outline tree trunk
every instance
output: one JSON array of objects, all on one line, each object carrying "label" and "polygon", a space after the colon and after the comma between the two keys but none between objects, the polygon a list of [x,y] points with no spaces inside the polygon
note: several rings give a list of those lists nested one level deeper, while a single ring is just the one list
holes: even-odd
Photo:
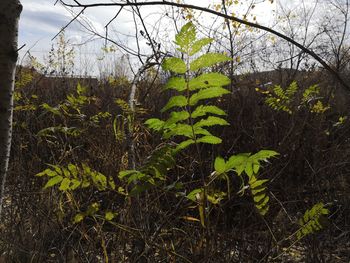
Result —
[{"label": "tree trunk", "polygon": [[10,154],[12,129],[13,101],[13,97],[16,65],[18,54],[18,23],[20,14],[22,10],[22,6],[18,0],[0,0],[0,181],[1,185],[0,192],[0,221],[1,219],[6,178]]}]

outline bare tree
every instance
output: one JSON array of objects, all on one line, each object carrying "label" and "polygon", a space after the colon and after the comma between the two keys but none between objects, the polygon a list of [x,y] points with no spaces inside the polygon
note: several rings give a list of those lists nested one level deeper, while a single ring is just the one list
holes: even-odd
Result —
[{"label": "bare tree", "polygon": [[18,24],[19,18],[22,8],[22,6],[18,0],[2,0],[0,3],[0,80],[0,147],[0,179],[1,183],[0,202],[0,218],[1,218],[4,194],[5,184],[10,154],[12,130],[13,100],[13,96],[15,76],[15,71],[18,54],[18,45],[17,41],[18,35]]}]

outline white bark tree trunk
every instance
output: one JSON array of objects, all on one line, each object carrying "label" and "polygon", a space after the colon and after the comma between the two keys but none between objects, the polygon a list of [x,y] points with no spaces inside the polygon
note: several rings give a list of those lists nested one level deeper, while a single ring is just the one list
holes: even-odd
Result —
[{"label": "white bark tree trunk", "polygon": [[16,65],[18,54],[18,23],[20,14],[22,10],[22,6],[18,0],[0,0],[0,181],[1,185],[0,192],[0,221],[1,219],[6,178],[10,154],[12,130],[13,98]]}]

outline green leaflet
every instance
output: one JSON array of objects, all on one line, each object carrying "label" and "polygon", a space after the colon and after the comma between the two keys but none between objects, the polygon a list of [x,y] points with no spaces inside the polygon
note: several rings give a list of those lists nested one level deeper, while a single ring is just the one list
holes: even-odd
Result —
[{"label": "green leaflet", "polygon": [[271,150],[262,150],[257,153],[251,156],[252,159],[255,159],[261,161],[267,161],[267,159],[278,155],[280,154],[276,152]]},{"label": "green leaflet", "polygon": [[70,163],[71,164],[68,164],[67,168],[72,176],[75,178],[76,178],[78,174],[78,170],[76,166]]},{"label": "green leaflet", "polygon": [[193,137],[193,133],[191,125],[185,124],[179,123],[181,124],[178,124],[163,134],[163,136],[166,140],[167,139],[173,136],[184,136],[189,138]]},{"label": "green leaflet", "polygon": [[170,137],[177,136],[184,136],[188,138],[193,138],[195,133],[195,135],[211,135],[209,131],[200,127],[195,127],[197,128],[192,129],[192,126],[188,124],[178,123],[180,124],[175,124],[177,125],[173,127],[164,133],[163,136],[165,139],[169,139]]},{"label": "green leaflet", "polygon": [[188,102],[186,97],[182,95],[178,95],[180,96],[175,96],[171,98],[170,99],[166,105],[162,108],[161,112],[164,112],[174,107],[182,107],[187,106]]},{"label": "green leaflet", "polygon": [[59,189],[59,190],[64,191],[68,190],[70,188],[71,180],[68,178],[64,178],[61,182]]},{"label": "green leaflet", "polygon": [[225,86],[230,84],[230,79],[226,76],[220,73],[216,73],[215,72],[211,73],[205,73],[197,77],[190,80],[189,82],[189,86],[190,90],[193,90],[211,87],[217,86],[215,87]]},{"label": "green leaflet", "polygon": [[215,170],[218,174],[222,174],[222,173],[226,172],[226,168],[225,161],[222,157],[217,157],[215,160],[214,164],[214,168]]},{"label": "green leaflet", "polygon": [[187,68],[185,62],[179,58],[173,57],[171,58],[166,58],[163,63],[162,66],[162,67],[164,70],[168,70],[174,72],[174,73],[183,74],[186,72]]},{"label": "green leaflet", "polygon": [[52,177],[53,177],[57,175],[57,172],[50,169],[45,169],[45,170],[41,172],[36,174],[35,176],[41,177],[47,175],[45,176]]},{"label": "green leaflet", "polygon": [[63,180],[63,177],[59,175],[57,175],[53,177],[45,184],[44,189],[51,187],[59,183]]},{"label": "green leaflet", "polygon": [[181,111],[179,112],[171,112],[170,117],[165,123],[164,126],[165,128],[169,127],[173,124],[175,124],[180,121],[184,121],[188,119],[190,116],[190,114],[186,111]]},{"label": "green leaflet", "polygon": [[200,100],[212,98],[216,98],[222,96],[222,95],[230,93],[229,91],[221,87],[213,87],[209,88],[203,89],[198,92],[194,94],[190,97],[189,104],[192,106],[196,105]]},{"label": "green leaflet", "polygon": [[211,38],[202,38],[204,39],[200,39],[194,42],[193,43],[188,54],[191,56],[199,52],[202,48],[203,47],[211,43],[212,41],[213,43],[213,39]]},{"label": "green leaflet", "polygon": [[196,202],[198,198],[197,199],[197,195],[203,192],[203,189],[201,188],[197,188],[199,189],[195,189],[190,192],[186,197],[190,200]]},{"label": "green leaflet", "polygon": [[174,89],[180,92],[185,90],[186,88],[186,83],[184,78],[182,77],[171,77],[168,81],[166,85],[165,86],[166,89]]},{"label": "green leaflet", "polygon": [[227,115],[224,111],[216,106],[199,105],[192,113],[191,116],[192,118],[196,118],[204,116],[209,113],[219,115]]},{"label": "green leaflet", "polygon": [[206,127],[218,125],[222,126],[227,125],[229,125],[229,123],[225,120],[221,118],[213,116],[209,116],[207,119],[203,119],[194,124],[194,128],[202,127]]},{"label": "green leaflet", "polygon": [[190,139],[183,141],[179,144],[178,145],[175,150],[176,152],[180,151],[184,149],[192,144],[196,143],[195,142],[193,139]]},{"label": "green leaflet", "polygon": [[219,144],[223,141],[220,138],[212,135],[206,135],[208,136],[204,136],[198,139],[197,140],[198,143],[216,144]]},{"label": "green leaflet", "polygon": [[160,131],[163,127],[165,122],[156,118],[150,118],[152,119],[148,119],[145,123],[149,128],[156,131]]},{"label": "green leaflet", "polygon": [[227,56],[223,54],[217,53],[206,53],[208,54],[201,55],[201,56],[190,63],[190,69],[191,71],[195,71],[202,68],[210,67],[216,64],[222,62],[229,61],[232,59]]}]

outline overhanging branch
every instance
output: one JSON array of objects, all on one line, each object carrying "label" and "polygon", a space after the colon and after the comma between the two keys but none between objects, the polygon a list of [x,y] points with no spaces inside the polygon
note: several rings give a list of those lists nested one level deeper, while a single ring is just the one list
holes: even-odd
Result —
[{"label": "overhanging branch", "polygon": [[62,0],[59,1],[66,6],[76,8],[83,8],[83,9],[103,6],[108,7],[117,6],[121,7],[134,6],[154,6],[158,5],[165,6],[171,6],[181,8],[187,8],[213,14],[217,16],[249,26],[255,28],[268,32],[280,38],[281,38],[294,45],[312,57],[317,61],[328,71],[341,83],[344,88],[350,91],[350,86],[341,78],[339,74],[326,63],[323,59],[310,49],[306,47],[289,37],[279,32],[268,27],[247,21],[211,9],[194,5],[165,1],[133,2],[128,1],[124,2],[103,3],[87,4],[83,4],[76,0],[74,0],[74,4],[69,4]]}]

